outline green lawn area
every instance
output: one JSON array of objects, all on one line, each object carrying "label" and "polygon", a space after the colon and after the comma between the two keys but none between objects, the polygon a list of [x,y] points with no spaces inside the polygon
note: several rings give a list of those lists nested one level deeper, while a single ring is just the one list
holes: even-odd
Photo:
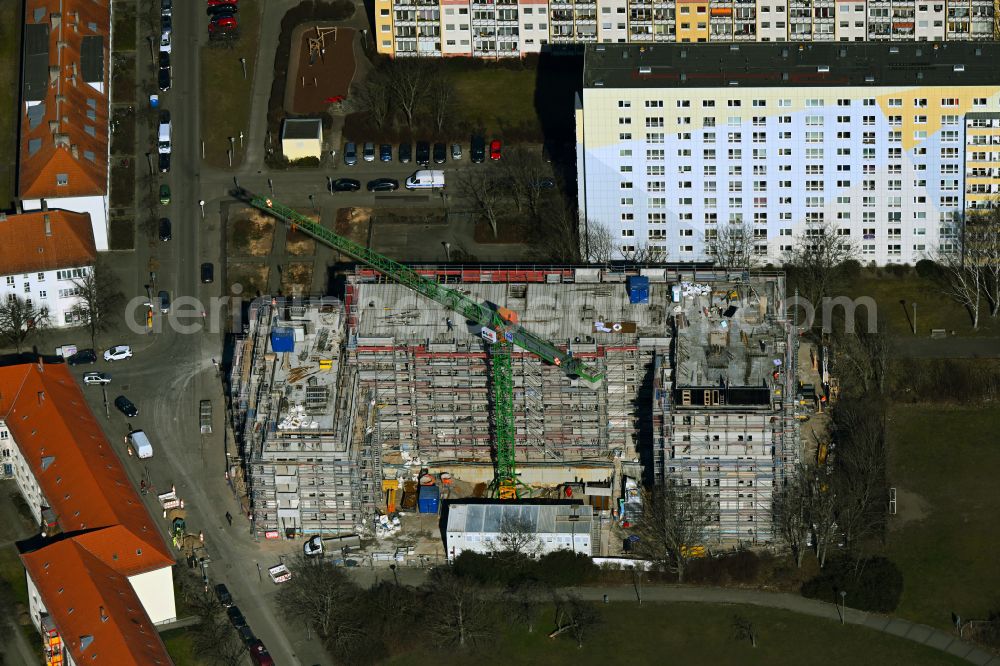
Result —
[{"label": "green lawn area", "polygon": [[[638,664],[811,664],[906,664],[910,666],[965,663],[941,652],[889,635],[862,628],[780,610],[734,605],[650,603],[643,606],[619,603],[597,606],[604,620],[578,650],[571,638],[549,639],[551,609],[531,635],[521,627],[507,628],[498,642],[504,664],[545,664],[602,665],[619,663]],[[480,665],[484,663],[484,654],[443,653],[429,648],[401,656],[387,663],[410,666],[435,665],[442,663]],[[737,614],[755,623],[759,646],[753,649],[748,640],[736,640],[732,621]]]},{"label": "green lawn area", "polygon": [[161,637],[175,666],[209,666],[207,662],[199,659],[195,652],[192,637],[188,628],[180,628],[171,630],[161,633]]},{"label": "green lawn area", "polygon": [[[17,91],[20,68],[21,9],[23,5],[23,0],[7,0],[0,3],[0,90]],[[14,198],[15,174],[14,166],[16,161],[18,144],[17,121],[19,106],[19,94],[9,94],[5,103],[0,106],[0,209],[10,209]]]},{"label": "green lawn area", "polygon": [[995,436],[1000,426],[1000,409],[955,408],[921,405],[894,406],[890,413],[890,484],[897,488],[897,515],[891,524],[886,554],[898,564],[904,575],[904,591],[897,615],[942,628],[950,626],[952,610],[967,619],[983,618],[987,611],[1000,605],[1000,568],[996,563],[996,553],[1000,551],[1000,523],[996,515],[997,491],[993,478],[1000,463],[1000,440]]},{"label": "green lawn area", "polygon": [[[526,127],[536,128],[540,125],[534,103],[537,72],[533,69],[516,70],[497,68],[454,71],[452,77],[456,92],[456,107],[462,114],[459,124],[484,131],[486,137],[502,136],[505,128]],[[498,98],[498,90],[503,92]]]},{"label": "green lawn area", "polygon": [[906,300],[906,310],[912,314],[912,303],[917,302],[917,332],[920,337],[928,337],[932,329],[954,330],[958,336],[1000,336],[1000,319],[991,319],[988,314],[985,298],[981,312],[979,329],[973,331],[968,313],[953,301],[942,295],[940,286],[930,280],[922,278],[911,272],[904,277],[896,277],[883,270],[881,277],[867,268],[847,292],[851,297],[870,296],[877,302],[879,316],[884,318],[891,334],[912,335],[912,330],[900,300]]},{"label": "green lawn area", "polygon": [[[239,6],[240,37],[231,47],[210,44],[201,48],[201,119],[202,135],[205,145],[205,161],[214,166],[228,167],[227,152],[230,146],[228,137],[237,137],[232,167],[237,167],[244,160],[238,139],[240,132],[247,133],[250,115],[252,85],[259,39],[260,13],[259,0],[243,0]],[[246,58],[249,79],[243,79],[240,58]]]}]

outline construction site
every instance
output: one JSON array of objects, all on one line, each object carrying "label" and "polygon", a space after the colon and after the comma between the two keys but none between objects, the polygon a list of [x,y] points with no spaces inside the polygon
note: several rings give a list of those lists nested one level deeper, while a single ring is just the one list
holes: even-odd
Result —
[{"label": "construction site", "polygon": [[[784,276],[715,272],[682,266],[626,272],[599,267],[415,267],[414,272],[498,310],[518,313],[520,325],[598,371],[599,381],[568,375],[560,365],[516,346],[511,353],[514,457],[520,498],[561,498],[590,506],[595,520],[591,555],[617,555],[621,541],[599,534],[642,512],[637,488],[658,481],[704,486],[720,507],[708,537],[712,542],[762,544],[771,541],[771,489],[799,458],[799,441],[794,413],[796,337],[784,310]],[[236,342],[231,383],[233,422],[247,477],[255,528],[265,539],[355,533],[373,535],[403,508],[402,532],[409,528],[405,507],[413,507],[413,526],[422,512],[439,511],[415,503],[416,480],[443,484],[446,498],[491,497],[498,464],[489,336],[480,325],[370,268],[358,267],[348,276],[343,300],[257,302],[251,307],[248,333]]]}]

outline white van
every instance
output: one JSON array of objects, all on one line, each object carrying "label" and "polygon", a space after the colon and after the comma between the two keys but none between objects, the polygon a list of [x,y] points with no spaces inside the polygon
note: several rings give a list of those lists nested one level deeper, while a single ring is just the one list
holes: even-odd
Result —
[{"label": "white van", "polygon": [[405,180],[405,185],[406,189],[432,189],[443,188],[445,185],[444,171],[438,170],[419,170]]},{"label": "white van", "polygon": [[169,111],[163,110],[160,113],[160,121],[158,127],[158,152],[162,154],[167,154],[171,153],[171,145],[172,125]]},{"label": "white van", "polygon": [[135,430],[130,433],[131,443],[139,459],[147,459],[153,457],[153,451],[152,446],[148,437],[143,430]]}]

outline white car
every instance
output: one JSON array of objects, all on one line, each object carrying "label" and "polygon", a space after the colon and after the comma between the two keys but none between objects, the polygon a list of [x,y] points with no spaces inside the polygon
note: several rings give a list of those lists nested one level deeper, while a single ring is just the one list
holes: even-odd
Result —
[{"label": "white car", "polygon": [[172,51],[171,39],[172,39],[172,30],[163,30],[161,33],[159,51],[167,53],[171,53]]},{"label": "white car", "polygon": [[98,372],[88,372],[83,375],[83,383],[89,385],[103,385],[108,384],[112,381],[110,375]]},{"label": "white car", "polygon": [[107,350],[104,354],[104,360],[109,362],[127,359],[132,357],[133,353],[129,345],[118,345]]},{"label": "white car", "polygon": [[453,161],[458,161],[462,159],[463,154],[461,145],[456,143],[451,145],[451,156]]}]

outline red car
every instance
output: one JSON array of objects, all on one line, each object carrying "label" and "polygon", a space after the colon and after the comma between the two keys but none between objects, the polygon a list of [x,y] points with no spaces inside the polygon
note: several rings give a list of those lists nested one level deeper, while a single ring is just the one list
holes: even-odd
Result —
[{"label": "red car", "polygon": [[490,160],[501,160],[501,151],[502,147],[501,140],[497,139],[493,139],[490,144]]},{"label": "red car", "polygon": [[226,17],[219,18],[212,20],[209,24],[209,35],[228,33],[237,31],[238,25],[236,18],[234,17],[228,16]]},{"label": "red car", "polygon": [[237,5],[239,0],[207,0],[208,7],[214,7],[222,5]]},{"label": "red car", "polygon": [[249,652],[252,662],[257,666],[274,666],[274,661],[260,639],[255,639],[249,646]]}]

